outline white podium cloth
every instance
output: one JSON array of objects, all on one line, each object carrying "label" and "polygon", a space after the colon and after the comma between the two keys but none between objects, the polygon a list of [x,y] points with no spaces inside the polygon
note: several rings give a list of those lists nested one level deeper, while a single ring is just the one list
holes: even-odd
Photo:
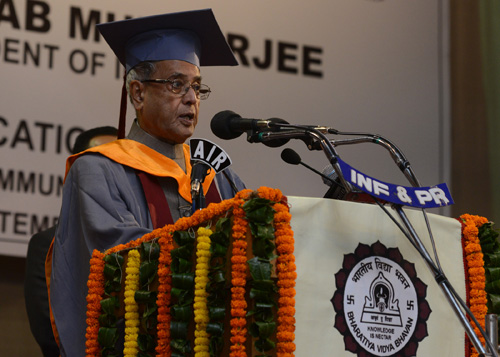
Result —
[{"label": "white podium cloth", "polygon": [[[427,300],[432,311],[427,322],[428,335],[418,345],[417,356],[464,356],[465,332],[431,273],[419,254],[397,227],[377,205],[313,198],[289,197],[295,241],[295,252],[297,269],[296,322],[296,356],[355,356],[350,352],[345,350],[343,337],[334,326],[336,313],[330,301],[336,290],[335,275],[342,267],[344,255],[353,253],[360,242],[369,245],[379,241],[388,248],[398,248],[405,260],[415,264],[417,276],[427,287]],[[457,220],[432,214],[428,214],[441,264],[448,278],[461,297],[465,300],[465,279],[461,241],[461,225]],[[433,253],[423,216],[421,211],[405,210],[409,219],[429,252]],[[387,209],[396,216],[396,212],[389,208]]]}]

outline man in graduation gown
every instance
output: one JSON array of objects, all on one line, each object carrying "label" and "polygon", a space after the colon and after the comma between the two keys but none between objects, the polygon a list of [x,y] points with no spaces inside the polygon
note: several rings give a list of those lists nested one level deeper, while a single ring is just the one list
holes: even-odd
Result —
[{"label": "man in graduation gown", "polygon": [[[188,147],[184,142],[192,135],[197,124],[200,100],[208,96],[210,89],[201,82],[200,65],[237,65],[236,61],[216,22],[210,9],[146,17],[99,25],[99,30],[127,70],[126,87],[137,116],[127,138],[91,149],[68,158],[61,213],[53,247],[50,282],[50,302],[62,356],[76,357],[85,355],[86,299],[90,257],[94,249],[102,250],[137,239],[154,229],[191,213],[191,167]],[[245,187],[234,173],[216,174],[212,170],[203,181],[203,190],[208,203],[233,197],[236,191]]]}]

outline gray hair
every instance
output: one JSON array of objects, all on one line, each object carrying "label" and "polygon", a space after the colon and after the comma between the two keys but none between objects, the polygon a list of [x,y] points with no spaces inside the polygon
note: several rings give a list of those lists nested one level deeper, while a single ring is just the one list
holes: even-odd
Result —
[{"label": "gray hair", "polygon": [[143,80],[150,79],[150,77],[156,70],[156,61],[145,61],[141,62],[132,68],[128,73],[126,77],[126,89],[130,100],[132,101],[131,95],[129,87],[131,81],[134,80],[142,81]]}]

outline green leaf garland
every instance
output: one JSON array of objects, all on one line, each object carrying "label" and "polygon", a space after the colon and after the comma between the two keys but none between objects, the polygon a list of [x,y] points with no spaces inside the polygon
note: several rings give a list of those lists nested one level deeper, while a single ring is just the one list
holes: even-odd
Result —
[{"label": "green leaf garland", "polygon": [[487,305],[489,314],[495,314],[500,315],[500,245],[498,241],[499,234],[497,229],[493,229],[493,222],[488,222],[479,227],[478,237],[480,241],[481,249],[483,253],[484,264],[486,280],[486,285],[485,289],[487,293],[487,298],[488,300]]},{"label": "green leaf garland", "polygon": [[275,211],[271,206],[272,202],[266,199],[260,198],[255,198],[246,202],[243,206],[247,219],[250,223],[250,229],[253,236],[252,247],[254,258],[248,260],[249,271],[252,279],[249,284],[251,288],[249,296],[253,303],[247,314],[247,317],[253,316],[253,321],[250,325],[249,330],[250,334],[256,339],[255,344],[255,348],[261,353],[272,350],[276,347],[275,342],[271,340],[276,330],[275,316],[277,287],[275,281],[272,280],[273,268],[271,261],[276,258],[275,251],[276,247],[274,241],[275,233],[273,224],[272,224]]}]

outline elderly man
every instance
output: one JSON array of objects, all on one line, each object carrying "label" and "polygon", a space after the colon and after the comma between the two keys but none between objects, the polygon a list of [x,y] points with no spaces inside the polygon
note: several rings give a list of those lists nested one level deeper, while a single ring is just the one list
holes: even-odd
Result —
[{"label": "elderly man", "polygon": [[[62,356],[81,356],[85,355],[86,299],[90,256],[94,249],[102,250],[137,239],[154,229],[191,213],[190,177],[191,169],[188,146],[183,143],[193,134],[198,121],[200,100],[207,98],[211,90],[201,82],[200,65],[237,65],[236,61],[217,24],[211,10],[201,10],[134,19],[99,25],[99,29],[127,71],[126,87],[137,116],[127,138],[86,151],[83,155],[72,156],[68,161],[62,208],[53,248],[52,272],[50,282],[51,307],[59,338]],[[230,172],[223,176],[210,171],[202,184],[208,203],[231,197],[244,186],[237,176]]]}]

